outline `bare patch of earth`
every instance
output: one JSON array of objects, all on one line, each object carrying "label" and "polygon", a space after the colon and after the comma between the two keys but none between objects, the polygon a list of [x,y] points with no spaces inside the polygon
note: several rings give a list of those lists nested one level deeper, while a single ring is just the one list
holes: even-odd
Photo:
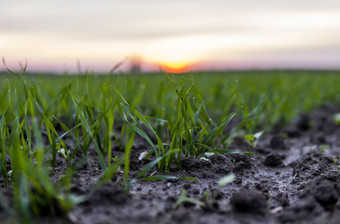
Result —
[{"label": "bare patch of earth", "polygon": [[[208,161],[186,158],[181,161],[181,169],[174,165],[171,169],[170,175],[180,177],[189,176],[198,178],[198,182],[191,182],[184,180],[178,180],[151,182],[139,182],[133,185],[129,193],[125,194],[121,186],[121,175],[109,182],[96,189],[88,200],[73,208],[66,217],[48,216],[37,220],[42,223],[129,223],[133,224],[152,223],[253,223],[339,223],[340,217],[340,172],[338,158],[340,158],[340,126],[335,124],[333,114],[340,112],[340,106],[328,106],[319,109],[308,115],[302,115],[298,122],[282,129],[275,130],[271,133],[261,137],[260,141],[254,150],[241,139],[236,139],[231,147],[240,153],[227,154],[225,158],[218,156],[211,156]],[[72,182],[72,193],[79,195],[88,194],[102,174],[98,161],[91,158],[87,165],[83,167],[74,176]],[[142,140],[136,140],[131,157],[131,177],[135,176],[150,160],[138,160],[139,154],[149,148]],[[175,206],[183,189],[188,197],[201,201],[203,206],[188,202]],[[218,188],[217,182],[223,177],[233,172],[236,177],[234,181],[222,188]],[[5,200],[11,204],[11,190],[2,188]],[[4,219],[9,217],[5,210],[0,210],[0,218]],[[253,151],[254,156],[241,153]],[[63,171],[60,167],[59,174]]]}]

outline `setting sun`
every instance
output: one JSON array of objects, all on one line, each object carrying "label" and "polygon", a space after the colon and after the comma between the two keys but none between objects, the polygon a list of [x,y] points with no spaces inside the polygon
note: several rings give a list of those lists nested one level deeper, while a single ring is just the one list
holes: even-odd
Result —
[{"label": "setting sun", "polygon": [[160,63],[160,65],[161,69],[167,72],[172,73],[179,73],[188,72],[190,68],[191,63],[185,62],[179,62],[175,63],[167,62],[163,62],[165,63]]}]

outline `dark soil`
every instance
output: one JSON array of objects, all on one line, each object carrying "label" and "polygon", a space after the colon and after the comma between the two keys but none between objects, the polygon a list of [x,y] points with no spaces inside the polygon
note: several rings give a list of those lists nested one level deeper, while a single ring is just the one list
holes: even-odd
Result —
[{"label": "dark soil", "polygon": [[[340,112],[340,107],[328,106],[319,109],[308,115],[302,115],[300,120],[282,129],[275,130],[271,133],[261,137],[257,147],[253,149],[239,138],[235,140],[231,147],[240,153],[226,154],[227,159],[219,156],[211,156],[208,161],[186,158],[181,161],[181,169],[176,165],[172,166],[170,174],[179,177],[189,176],[199,178],[197,182],[178,180],[151,182],[139,182],[133,185],[129,194],[125,194],[121,186],[121,179],[120,175],[110,182],[96,189],[90,198],[73,209],[65,218],[53,217],[38,219],[37,223],[82,223],[86,224],[103,223],[190,223],[194,224],[205,223],[326,223],[332,224],[340,223],[340,169],[339,162],[335,159],[340,158],[340,128],[333,120],[333,114]],[[91,158],[87,165],[78,171],[73,178],[72,193],[79,195],[84,195],[90,192],[102,174],[98,161]],[[135,142],[131,158],[131,177],[135,176],[141,168],[151,160],[138,160],[139,154],[150,149],[140,138]],[[183,189],[188,197],[204,202],[206,206],[201,206],[187,202],[175,207],[177,201]],[[220,189],[217,184],[219,179],[233,172],[237,176],[233,182]],[[7,189],[3,191],[5,200],[11,203],[11,191]],[[0,209],[0,218],[8,217],[5,211]],[[241,153],[253,151],[254,156]]]}]

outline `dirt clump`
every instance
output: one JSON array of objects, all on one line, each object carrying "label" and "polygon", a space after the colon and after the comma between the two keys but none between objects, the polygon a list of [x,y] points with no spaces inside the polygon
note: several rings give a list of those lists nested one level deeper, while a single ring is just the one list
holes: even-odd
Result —
[{"label": "dirt clump", "polygon": [[91,196],[88,200],[86,204],[107,204],[122,205],[126,203],[129,198],[128,194],[125,193],[122,188],[118,183],[114,183],[110,182],[104,184],[97,189],[96,188]]},{"label": "dirt clump", "polygon": [[314,219],[319,216],[321,216],[324,211],[322,207],[311,197],[309,197],[302,200],[300,200],[296,202],[283,211],[283,213],[279,215],[279,220],[283,223],[317,223]]},{"label": "dirt clump", "polygon": [[267,208],[266,201],[265,197],[260,193],[256,191],[252,190],[242,190],[238,192],[233,194],[231,198],[230,203],[232,207],[235,212],[248,213],[254,213],[258,212],[263,213],[265,212]]},{"label": "dirt clump", "polygon": [[281,166],[283,163],[284,156],[279,154],[275,154],[273,153],[266,156],[266,157],[263,163],[265,165],[270,167],[274,167]]},{"label": "dirt clump", "polygon": [[326,208],[328,207],[336,204],[339,198],[339,188],[337,184],[333,183],[328,180],[320,179],[316,179],[309,182],[307,183],[304,190],[303,195],[304,196],[312,196],[319,203]]}]

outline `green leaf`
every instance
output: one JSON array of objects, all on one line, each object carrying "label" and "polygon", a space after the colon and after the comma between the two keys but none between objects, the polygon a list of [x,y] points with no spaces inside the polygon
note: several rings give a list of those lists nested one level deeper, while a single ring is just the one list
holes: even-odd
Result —
[{"label": "green leaf", "polygon": [[162,160],[162,157],[160,157],[156,159],[155,160],[150,162],[145,166],[144,166],[142,170],[138,173],[137,178],[139,178],[143,176],[149,171]]},{"label": "green leaf", "polygon": [[193,177],[181,177],[180,179],[189,181],[194,182],[196,182],[200,179]]},{"label": "green leaf", "polygon": [[246,155],[255,156],[255,153],[253,152],[243,152],[242,154]]},{"label": "green leaf", "polygon": [[170,180],[175,180],[179,178],[174,176],[160,175],[157,175],[153,176],[145,177],[139,180],[144,181],[155,181]]},{"label": "green leaf", "polygon": [[206,205],[201,201],[187,197],[186,194],[186,192],[183,188],[180,196],[180,197],[176,203],[175,206],[175,208],[178,208],[180,205],[181,204],[185,202],[189,202],[200,206],[203,207]]},{"label": "green leaf", "polygon": [[225,176],[218,181],[218,187],[221,187],[219,188],[223,187],[228,184],[234,181],[236,176],[234,174],[230,174],[226,176]]},{"label": "green leaf", "polygon": [[258,132],[254,134],[250,134],[245,136],[245,139],[248,144],[254,148],[257,146],[259,140],[263,133],[263,131],[259,132]]}]

